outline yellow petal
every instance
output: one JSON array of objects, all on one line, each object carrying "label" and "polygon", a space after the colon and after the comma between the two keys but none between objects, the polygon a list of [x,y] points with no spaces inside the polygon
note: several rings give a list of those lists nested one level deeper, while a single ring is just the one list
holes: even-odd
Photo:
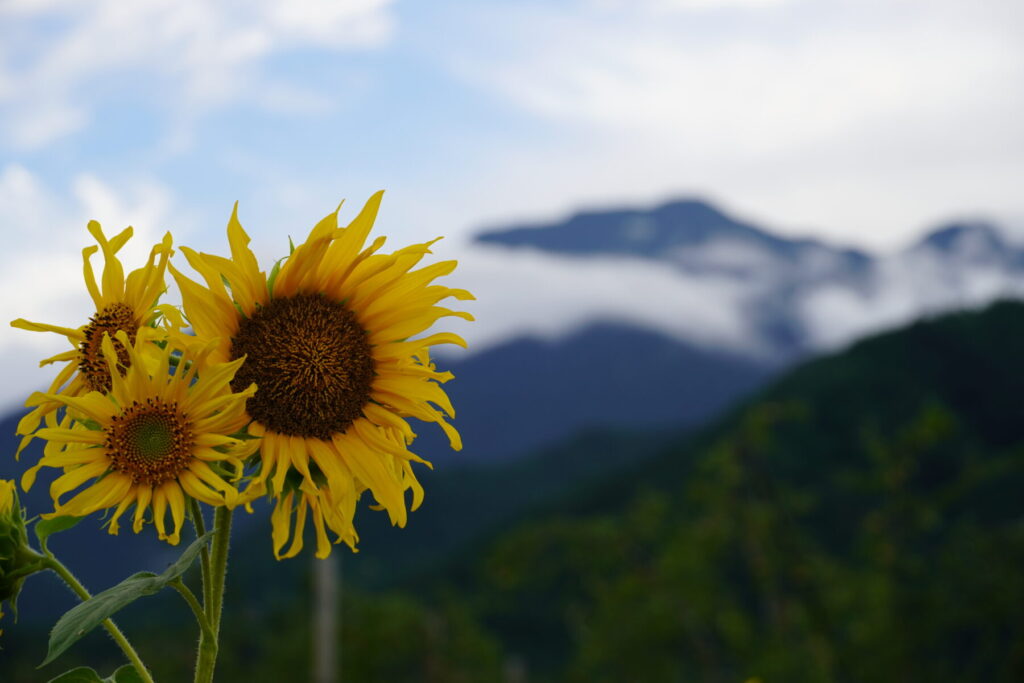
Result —
[{"label": "yellow petal", "polygon": [[122,265],[115,255],[116,251],[106,239],[98,222],[89,220],[88,230],[98,242],[103,253],[105,262],[102,277],[102,298],[104,303],[119,302],[124,300],[124,274]]},{"label": "yellow petal", "polygon": [[82,485],[87,481],[100,476],[108,471],[108,463],[103,459],[72,469],[65,474],[59,477],[51,484],[50,491],[51,498],[56,502],[64,495]]},{"label": "yellow petal", "polygon": [[139,486],[137,492],[136,508],[133,521],[133,533],[139,533],[144,523],[145,515],[153,496],[153,490],[151,486]]},{"label": "yellow petal", "polygon": [[180,534],[184,523],[185,509],[185,499],[180,487],[175,481],[169,481],[161,485],[167,498],[168,504],[170,508],[174,525],[174,531],[166,540],[172,545],[177,545],[180,541]]},{"label": "yellow petal", "polygon": [[271,517],[272,527],[272,537],[273,549],[276,559],[282,559],[280,552],[283,547],[287,542],[291,534],[292,501],[294,497],[294,492],[290,492],[282,497],[278,497],[277,502]]},{"label": "yellow petal", "polygon": [[53,325],[42,323],[36,323],[20,318],[10,322],[10,326],[30,331],[53,332],[66,336],[72,342],[78,344],[84,340],[84,335],[81,329],[76,329]]}]

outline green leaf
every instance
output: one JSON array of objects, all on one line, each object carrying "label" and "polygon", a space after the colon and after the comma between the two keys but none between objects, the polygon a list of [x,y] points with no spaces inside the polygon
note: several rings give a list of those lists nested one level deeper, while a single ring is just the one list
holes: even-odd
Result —
[{"label": "green leaf", "polygon": [[141,676],[133,665],[128,664],[121,667],[109,678],[105,679],[106,683],[144,683]]},{"label": "green leaf", "polygon": [[49,683],[105,683],[96,671],[91,668],[82,666],[68,671],[50,680]]},{"label": "green leaf", "polygon": [[283,262],[288,257],[283,257],[275,262],[268,277],[267,283],[268,289],[268,293],[272,294],[275,282]]},{"label": "green leaf", "polygon": [[35,533],[42,548],[46,551],[48,538],[53,534],[70,529],[79,523],[84,518],[72,516],[60,516],[52,518],[37,521],[34,527]]},{"label": "green leaf", "polygon": [[117,585],[98,594],[71,609],[60,618],[50,633],[48,655],[40,666],[49,664],[79,639],[124,607],[141,597],[157,593],[172,581],[184,574],[214,533],[211,531],[196,539],[171,566],[159,575],[147,571],[134,574]]},{"label": "green leaf", "polygon": [[88,667],[78,667],[62,674],[50,680],[49,683],[143,683],[143,679],[131,664],[120,667],[112,676],[102,679],[96,671]]}]

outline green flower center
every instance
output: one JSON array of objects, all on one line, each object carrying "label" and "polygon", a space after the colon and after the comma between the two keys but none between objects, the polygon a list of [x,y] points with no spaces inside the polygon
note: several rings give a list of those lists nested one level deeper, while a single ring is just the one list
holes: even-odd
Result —
[{"label": "green flower center", "polygon": [[141,457],[151,461],[159,460],[173,452],[174,442],[173,426],[166,421],[155,415],[141,415],[131,427],[133,432],[130,437],[134,442],[135,449]]},{"label": "green flower center", "polygon": [[112,469],[125,473],[132,477],[134,483],[157,485],[174,478],[191,463],[194,440],[191,424],[175,403],[149,398],[143,403],[135,402],[119,415],[114,417],[107,429],[105,446],[112,463]]},{"label": "green flower center", "polygon": [[370,398],[375,366],[366,332],[345,306],[320,294],[300,294],[274,299],[240,322],[238,331],[232,340],[231,359],[247,356],[231,384],[234,391],[242,391],[254,381],[259,389],[247,403],[247,412],[257,421],[276,432],[294,436],[328,439],[334,434],[343,432],[359,417]]}]

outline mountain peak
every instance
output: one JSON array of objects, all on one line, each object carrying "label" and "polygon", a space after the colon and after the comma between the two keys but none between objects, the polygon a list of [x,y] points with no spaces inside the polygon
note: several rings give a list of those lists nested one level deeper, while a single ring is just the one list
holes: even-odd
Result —
[{"label": "mountain peak", "polygon": [[1007,246],[1001,231],[992,224],[985,221],[958,221],[943,225],[926,235],[919,244],[925,247],[944,252],[961,251],[965,249],[976,250],[980,249],[995,250],[1002,250]]},{"label": "mountain peak", "polygon": [[758,228],[731,217],[707,201],[697,198],[680,198],[649,210],[628,208],[603,211],[580,211],[561,223],[523,225],[482,233],[476,238],[478,242],[514,247],[530,247],[552,252],[581,255],[588,254],[626,255],[660,259],[680,248],[702,245],[720,238],[733,241],[752,242],[771,249],[785,248],[790,242],[773,236]]}]

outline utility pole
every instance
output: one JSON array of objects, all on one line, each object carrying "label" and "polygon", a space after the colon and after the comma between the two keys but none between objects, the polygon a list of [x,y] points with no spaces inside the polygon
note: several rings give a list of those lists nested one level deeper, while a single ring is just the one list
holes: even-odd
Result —
[{"label": "utility pole", "polygon": [[341,567],[339,553],[336,551],[323,560],[312,557],[313,566],[313,675],[312,679],[314,683],[336,683],[340,682],[340,639],[338,635],[340,622],[341,596]]}]

